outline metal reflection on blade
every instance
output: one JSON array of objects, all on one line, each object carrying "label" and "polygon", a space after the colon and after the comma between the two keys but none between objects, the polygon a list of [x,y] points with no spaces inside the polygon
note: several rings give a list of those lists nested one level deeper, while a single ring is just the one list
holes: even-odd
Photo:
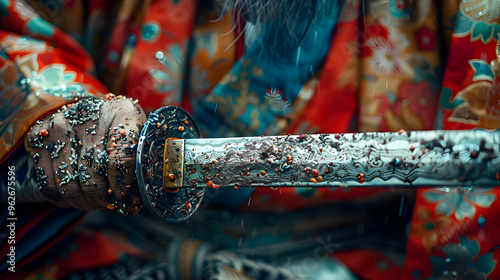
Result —
[{"label": "metal reflection on blade", "polygon": [[376,187],[412,187],[475,186],[487,187],[498,185],[500,168],[499,151],[500,131],[474,130],[476,131],[435,131],[379,133],[330,134],[208,139],[192,139],[174,140],[176,145],[183,146],[184,155],[169,154],[167,160],[184,161],[184,170],[178,172],[176,176],[183,176],[183,187],[340,187],[345,186]]}]

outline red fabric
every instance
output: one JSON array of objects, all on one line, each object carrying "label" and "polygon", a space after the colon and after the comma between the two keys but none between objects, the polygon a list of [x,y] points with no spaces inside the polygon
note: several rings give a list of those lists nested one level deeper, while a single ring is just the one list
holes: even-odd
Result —
[{"label": "red fabric", "polygon": [[354,274],[361,279],[371,279],[375,280],[384,279],[401,279],[403,267],[401,265],[397,265],[391,258],[377,251],[365,250],[353,250],[334,254],[335,258],[339,259],[342,263],[351,269]]}]

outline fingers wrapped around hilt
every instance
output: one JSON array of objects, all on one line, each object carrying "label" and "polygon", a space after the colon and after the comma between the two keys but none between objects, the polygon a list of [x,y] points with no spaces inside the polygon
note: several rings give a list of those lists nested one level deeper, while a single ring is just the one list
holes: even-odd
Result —
[{"label": "fingers wrapped around hilt", "polygon": [[142,124],[146,122],[146,116],[136,101],[108,94],[105,98],[91,97],[79,100],[75,103],[64,106],[56,112],[37,122],[28,134],[25,140],[26,149],[34,159],[37,179],[40,189],[49,202],[60,207],[71,207],[86,211],[98,209],[115,209],[125,215],[135,215],[142,206],[135,176],[135,158],[140,131]]}]

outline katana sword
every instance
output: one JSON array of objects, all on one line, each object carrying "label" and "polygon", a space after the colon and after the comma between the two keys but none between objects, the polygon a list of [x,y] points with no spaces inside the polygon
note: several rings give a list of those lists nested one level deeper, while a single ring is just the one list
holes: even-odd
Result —
[{"label": "katana sword", "polygon": [[[160,219],[166,222],[180,222],[191,216],[199,206],[206,188],[278,187],[381,187],[402,188],[425,187],[492,187],[500,184],[500,131],[477,130],[469,131],[404,131],[384,133],[359,133],[271,136],[233,138],[201,139],[201,134],[193,118],[183,109],[168,105],[150,114],[142,129],[137,147],[136,166],[137,186],[144,206]],[[45,199],[37,187],[30,186],[16,192],[19,196],[16,201],[36,201]]]},{"label": "katana sword", "polygon": [[163,189],[175,189],[185,187],[299,187],[383,186],[402,187],[420,186],[433,187],[474,185],[481,186],[494,186],[498,184],[500,168],[500,162],[497,158],[500,132],[478,131],[433,131],[403,132],[392,133],[366,133],[274,136],[210,139],[166,140]]},{"label": "katana sword", "polygon": [[[500,131],[477,130],[471,131],[405,131],[382,133],[355,133],[250,137],[234,138],[202,139],[194,120],[184,110],[174,107],[165,107],[150,115],[142,131],[137,154],[137,171],[139,187],[145,205],[161,219],[166,220],[178,214],[189,215],[193,205],[199,205],[203,188],[278,187],[395,187],[493,187],[500,183]],[[178,208],[173,211],[171,206],[177,202]]]}]

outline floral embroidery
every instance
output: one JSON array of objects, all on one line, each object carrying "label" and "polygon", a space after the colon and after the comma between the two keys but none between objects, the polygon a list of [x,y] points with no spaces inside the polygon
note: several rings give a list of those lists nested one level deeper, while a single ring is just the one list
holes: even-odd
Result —
[{"label": "floral embroidery", "polygon": [[454,99],[452,103],[451,100],[453,93],[451,89],[449,88],[443,88],[441,94],[440,102],[440,106],[445,109],[452,109],[456,108],[461,104],[465,102],[462,100]]},{"label": "floral embroidery", "polygon": [[72,71],[65,71],[67,65],[57,64],[53,64],[40,70],[39,74],[34,71],[32,72],[30,85],[36,90],[41,90],[46,93],[50,94],[57,97],[72,98],[76,96],[86,96],[87,90],[79,83],[75,83],[76,73]]},{"label": "floral embroidery", "polygon": [[[448,120],[451,121],[458,122],[475,124],[479,124],[480,119],[486,117],[486,96],[484,93],[488,92],[492,84],[488,82],[479,82],[472,84],[462,90],[457,94],[453,100],[453,103],[459,104],[453,111]],[[463,103],[457,103],[461,101]]]},{"label": "floral embroidery", "polygon": [[[217,110],[221,112],[229,121],[238,121],[238,128],[241,132],[252,133],[262,128],[262,119],[266,112],[268,107],[266,103],[262,103],[257,92],[250,86],[254,77],[264,75],[263,70],[251,62],[250,59],[241,59],[242,69],[235,73],[234,70],[227,74],[215,89],[206,97],[205,101],[217,106]],[[225,88],[231,88],[227,92],[231,94],[224,95],[222,89]]]},{"label": "floral embroidery", "polygon": [[417,210],[417,222],[413,223],[411,229],[414,234],[421,237],[425,248],[429,253],[432,249],[436,247],[438,240],[438,236],[442,234],[443,232],[448,230],[451,225],[452,221],[445,216],[433,217],[427,209],[422,207]]},{"label": "floral embroidery", "polygon": [[15,5],[14,5],[13,9],[18,15],[20,19],[27,20],[31,18],[38,17],[39,17],[37,13],[31,8],[31,6],[25,4],[24,1],[15,1]]},{"label": "floral embroidery", "polygon": [[145,41],[149,43],[155,42],[158,38],[160,34],[161,30],[158,23],[156,21],[152,21],[144,24],[141,30],[141,38]]},{"label": "floral embroidery", "polygon": [[29,89],[33,91],[38,95],[42,92],[58,97],[72,98],[76,96],[85,96],[88,92],[81,83],[75,83],[76,72],[70,71],[66,71],[66,65],[60,64],[51,64],[39,70],[38,55],[45,52],[51,52],[54,50],[44,42],[37,39],[22,36],[18,37],[8,36],[0,43],[5,46],[6,54],[22,52],[30,52],[26,55],[17,57],[17,66],[16,73],[18,72],[20,76],[19,82],[29,85]]},{"label": "floral embroidery", "polygon": [[[480,251],[479,243],[476,239],[469,241],[469,238],[465,236],[460,236],[460,244],[448,244],[439,248],[445,255],[445,257],[430,256],[433,266],[431,279],[485,279],[492,272],[496,265],[497,260],[493,259],[493,253],[488,253],[478,256]],[[413,274],[417,279],[423,279],[418,276],[420,271],[416,270]]]},{"label": "floral embroidery", "polygon": [[396,44],[380,38],[373,38],[368,41],[368,46],[371,48],[373,57],[372,56],[371,63],[373,68],[383,74],[399,73],[401,70],[401,51],[400,46]]},{"label": "floral embroidery", "polygon": [[398,0],[391,0],[389,5],[391,14],[396,17],[404,17],[409,18],[409,14],[410,12],[409,10],[410,6],[403,3],[406,1]]},{"label": "floral embroidery", "polygon": [[454,213],[455,216],[459,221],[466,217],[473,218],[476,212],[476,206],[483,207],[490,207],[493,202],[496,198],[496,194],[489,189],[459,188],[449,189],[451,188],[442,188],[444,189],[429,190],[425,191],[423,195],[428,202],[437,202],[436,213],[446,215],[444,216],[449,216]]},{"label": "floral embroidery", "polygon": [[500,26],[494,23],[487,23],[479,21],[476,21],[470,18],[465,14],[461,10],[458,13],[455,31],[454,35],[462,37],[466,36],[470,34],[471,40],[472,42],[476,41],[480,39],[483,43],[487,44],[493,39],[498,40],[499,39],[498,35],[500,31]]},{"label": "floral embroidery", "polygon": [[415,35],[419,49],[424,50],[434,50],[436,45],[435,38],[436,40],[436,33],[431,31],[426,27],[428,26],[423,26],[422,28],[415,33]]},{"label": "floral embroidery", "polygon": [[474,77],[473,75],[472,81],[481,81],[483,80],[493,82],[495,78],[494,70],[492,68],[487,62],[482,60],[476,59],[470,59],[469,63],[474,72]]},{"label": "floral embroidery", "polygon": [[38,35],[48,38],[52,37],[55,33],[55,27],[50,23],[46,21],[42,18],[37,16],[37,17],[32,18],[27,24],[27,28],[31,34]]},{"label": "floral embroidery", "polygon": [[448,119],[448,121],[474,124],[489,129],[494,129],[498,128],[498,117],[500,114],[500,107],[498,103],[498,93],[500,84],[495,84],[500,67],[498,61],[494,60],[489,64],[485,61],[477,59],[470,59],[468,62],[474,73],[472,80],[474,83],[461,90],[453,99],[453,105],[449,102],[452,92],[448,88],[443,89],[443,94],[441,98],[441,102],[444,108],[453,110]]},{"label": "floral embroidery", "polygon": [[150,74],[158,83],[154,86],[158,92],[166,94],[162,101],[162,105],[168,105],[172,103],[171,96],[177,96],[169,93],[176,91],[181,91],[183,87],[183,77],[185,73],[185,65],[184,50],[186,49],[178,44],[175,45],[169,46],[167,52],[157,51],[155,55],[156,59],[161,63],[163,69],[151,69]]},{"label": "floral embroidery", "polygon": [[47,43],[43,41],[34,38],[22,36],[19,37],[7,36],[4,42],[1,42],[5,44],[9,47],[9,52],[29,52],[32,54],[39,54],[48,50],[53,51],[53,49],[47,45]]},{"label": "floral embroidery", "polygon": [[280,89],[275,89],[267,88],[266,90],[266,94],[265,98],[271,108],[271,110],[277,113],[281,114],[288,113],[290,104],[286,97],[285,98],[282,94],[282,90]]}]

